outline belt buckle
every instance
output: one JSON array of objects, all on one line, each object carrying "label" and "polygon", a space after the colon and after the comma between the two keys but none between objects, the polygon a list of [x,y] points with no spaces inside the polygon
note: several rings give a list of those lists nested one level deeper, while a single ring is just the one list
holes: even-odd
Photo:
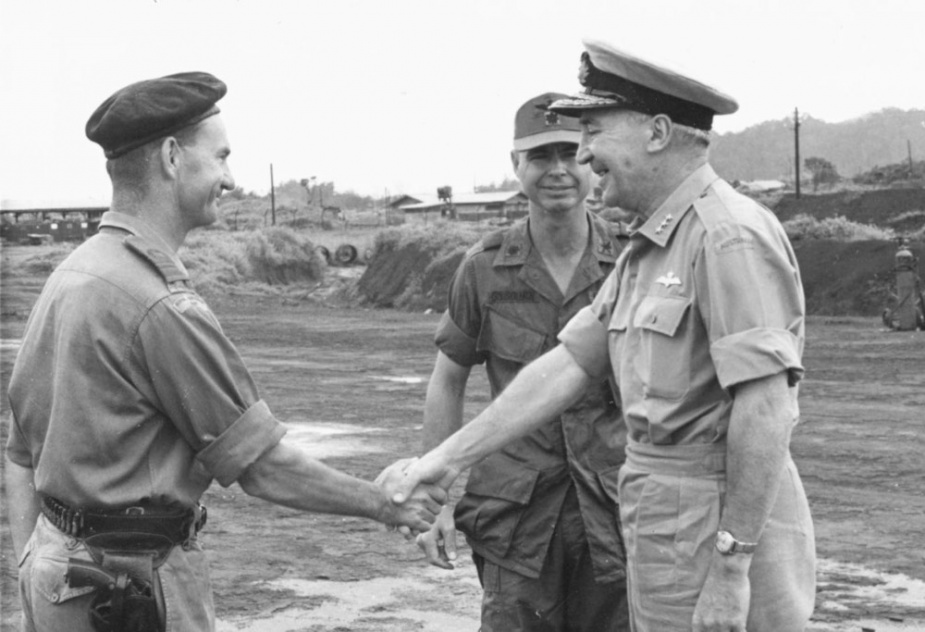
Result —
[{"label": "belt buckle", "polygon": [[145,511],[144,507],[138,506],[133,506],[125,509],[124,512],[125,515],[144,515]]}]

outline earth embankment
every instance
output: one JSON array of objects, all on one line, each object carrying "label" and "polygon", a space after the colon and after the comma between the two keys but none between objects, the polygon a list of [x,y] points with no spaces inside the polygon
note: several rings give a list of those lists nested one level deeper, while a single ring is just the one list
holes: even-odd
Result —
[{"label": "earth embankment", "polygon": [[789,193],[782,196],[773,204],[773,211],[783,223],[801,214],[807,214],[819,219],[841,216],[853,222],[892,228],[899,233],[921,231],[925,222],[925,188],[903,188],[867,190],[846,190],[828,193],[812,194],[803,194],[798,200],[794,194]]},{"label": "earth embankment", "polygon": [[[872,241],[839,242],[828,240],[796,240],[793,245],[800,267],[809,314],[843,316],[876,316],[891,305],[891,294],[894,290],[894,258],[898,245],[891,241]],[[439,312],[446,309],[448,284],[468,245],[464,242],[451,252],[428,250],[415,240],[377,250],[357,283],[357,291],[364,301],[377,307],[390,307],[413,311],[430,309]],[[925,259],[925,242],[911,244],[911,250],[921,261]]]}]

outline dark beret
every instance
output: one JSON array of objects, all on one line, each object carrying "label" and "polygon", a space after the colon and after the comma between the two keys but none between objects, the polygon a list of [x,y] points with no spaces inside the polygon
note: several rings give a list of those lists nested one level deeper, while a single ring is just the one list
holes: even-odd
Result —
[{"label": "dark beret", "polygon": [[108,98],[93,112],[86,125],[86,134],[89,139],[102,147],[108,159],[116,158],[147,143],[169,135],[219,112],[215,104],[226,94],[227,88],[223,82],[212,75],[204,72],[185,72],[135,83],[121,89]]}]

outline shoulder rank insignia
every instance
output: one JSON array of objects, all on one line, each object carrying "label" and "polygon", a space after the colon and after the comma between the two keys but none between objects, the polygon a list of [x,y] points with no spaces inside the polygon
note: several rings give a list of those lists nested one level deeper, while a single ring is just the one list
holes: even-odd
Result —
[{"label": "shoulder rank insignia", "polygon": [[137,236],[131,236],[124,240],[125,245],[153,265],[168,284],[187,280],[188,276],[183,270],[176,265],[168,254],[154,247],[143,239]]}]

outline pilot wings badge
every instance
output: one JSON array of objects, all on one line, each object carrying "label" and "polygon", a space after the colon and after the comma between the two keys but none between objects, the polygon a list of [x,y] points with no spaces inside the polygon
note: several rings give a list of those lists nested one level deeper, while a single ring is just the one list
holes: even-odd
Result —
[{"label": "pilot wings badge", "polygon": [[681,281],[673,272],[669,271],[667,274],[660,277],[655,282],[662,284],[667,288],[676,285],[681,285]]}]

